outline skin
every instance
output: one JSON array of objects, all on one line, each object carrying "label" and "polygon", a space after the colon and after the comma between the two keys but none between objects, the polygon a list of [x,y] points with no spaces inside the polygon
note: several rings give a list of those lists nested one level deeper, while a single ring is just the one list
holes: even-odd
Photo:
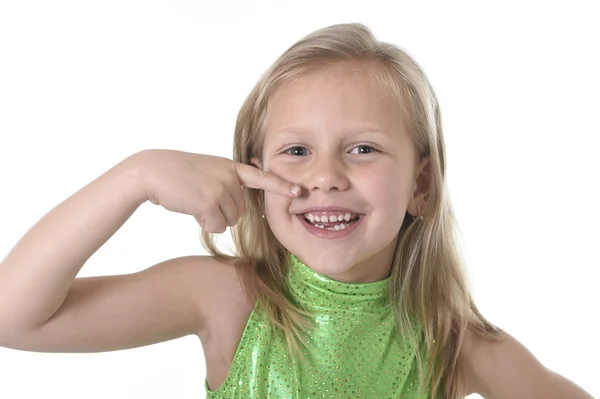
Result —
[{"label": "skin", "polygon": [[[262,159],[252,159],[254,165],[302,187],[302,194],[295,199],[265,192],[265,214],[272,231],[284,246],[316,271],[338,281],[351,282],[369,282],[381,280],[389,275],[396,239],[406,211],[413,215],[419,214],[417,207],[424,209],[430,187],[429,174],[429,160],[418,156],[409,132],[395,103],[371,89],[366,69],[354,63],[315,71],[294,82],[281,86],[273,96],[266,121]],[[476,393],[487,399],[560,399],[564,398],[587,399],[593,398],[572,382],[546,368],[521,344],[509,334],[501,342],[489,342],[468,331],[461,355],[467,394]],[[332,205],[351,209],[364,215],[361,226],[347,237],[339,239],[315,237],[306,230],[297,214],[308,208]]]},{"label": "skin", "polygon": [[[265,215],[272,231],[282,244],[313,269],[338,281],[351,282],[369,282],[381,280],[389,275],[396,241],[406,211],[417,215],[417,206],[423,210],[427,191],[428,160],[418,157],[410,134],[396,104],[371,88],[366,69],[355,64],[345,64],[340,66],[316,70],[296,81],[281,86],[275,93],[269,107],[265,128],[262,160],[252,159],[255,165],[302,187],[302,194],[295,199],[265,192]],[[359,227],[345,238],[320,238],[309,233],[297,215],[308,208],[331,206],[347,208],[363,215]]]},{"label": "skin", "polygon": [[[342,281],[376,281],[388,275],[392,249],[405,210],[414,215],[424,208],[428,181],[427,160],[418,160],[406,130],[393,105],[372,94],[361,72],[349,64],[343,68],[319,71],[277,92],[268,117],[263,158],[254,164],[304,186],[301,197],[284,198],[292,187],[288,183],[249,166],[214,157],[173,151],[145,151],[128,158],[59,204],[34,225],[0,264],[0,346],[21,350],[45,352],[103,352],[140,347],[195,334],[200,338],[206,361],[208,385],[215,390],[225,379],[254,302],[245,296],[238,274],[245,266],[224,264],[210,256],[191,256],[168,259],[136,273],[75,278],[87,259],[110,238],[142,203],[149,201],[175,212],[192,215],[209,231],[223,231],[225,224],[235,224],[245,205],[240,202],[240,184],[265,191],[268,221],[280,241],[314,269]],[[500,342],[488,342],[468,333],[461,355],[468,393],[478,393],[486,399],[591,399],[590,395],[565,378],[544,368],[527,349],[511,336]],[[325,241],[308,235],[294,214],[308,206],[335,204],[364,212],[366,222],[345,241]],[[307,147],[309,155],[295,158],[278,151],[299,144]],[[371,144],[381,151],[374,154],[352,153],[359,144]]]}]

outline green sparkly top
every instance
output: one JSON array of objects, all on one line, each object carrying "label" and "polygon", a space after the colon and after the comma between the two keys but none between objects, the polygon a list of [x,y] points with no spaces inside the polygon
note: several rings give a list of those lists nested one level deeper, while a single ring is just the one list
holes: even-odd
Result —
[{"label": "green sparkly top", "polygon": [[274,333],[269,327],[268,321],[256,307],[251,313],[233,358],[229,373],[221,387],[211,392],[205,379],[206,399],[248,399],[281,398],[292,399],[345,398],[378,399],[387,398],[418,399],[418,384],[416,350],[410,343],[403,344],[396,329],[394,316],[387,300],[389,278],[371,283],[342,283],[315,272],[293,256],[287,279],[290,300],[301,308],[312,312],[316,328],[304,333],[308,344],[303,360],[292,360],[288,355],[282,334]]}]

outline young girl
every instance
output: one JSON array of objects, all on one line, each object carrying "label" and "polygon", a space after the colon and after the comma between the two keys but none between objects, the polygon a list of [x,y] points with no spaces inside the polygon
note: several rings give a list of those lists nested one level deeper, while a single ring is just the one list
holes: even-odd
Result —
[{"label": "young girl", "polygon": [[[263,76],[242,106],[237,122],[233,160],[168,150],[146,150],[128,157],[47,214],[21,239],[0,265],[0,345],[10,348],[49,352],[96,352],[138,347],[197,333],[207,361],[206,391],[209,398],[461,398],[472,393],[495,399],[536,398],[591,398],[573,383],[544,368],[520,343],[481,316],[468,291],[454,237],[455,222],[445,183],[446,160],[440,111],[433,89],[417,63],[398,47],[377,41],[363,25],[351,24],[328,27],[305,37],[285,52]],[[184,257],[165,261],[136,274],[76,279],[84,263],[119,229],[140,205],[147,200],[170,211],[193,215],[202,228],[203,243],[212,256]],[[234,257],[221,252],[212,239],[230,226],[236,247]]]}]

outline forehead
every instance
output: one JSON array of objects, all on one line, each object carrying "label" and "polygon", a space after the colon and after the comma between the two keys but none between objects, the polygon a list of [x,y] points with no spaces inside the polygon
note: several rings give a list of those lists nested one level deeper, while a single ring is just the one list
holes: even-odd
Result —
[{"label": "forehead", "polygon": [[326,67],[318,69],[305,74],[292,81],[281,84],[275,91],[270,99],[265,122],[265,139],[277,131],[289,129],[323,133],[339,132],[367,128],[376,129],[391,133],[403,130],[405,125],[400,104],[385,90],[375,84],[378,71],[373,66],[358,63],[354,64]]}]

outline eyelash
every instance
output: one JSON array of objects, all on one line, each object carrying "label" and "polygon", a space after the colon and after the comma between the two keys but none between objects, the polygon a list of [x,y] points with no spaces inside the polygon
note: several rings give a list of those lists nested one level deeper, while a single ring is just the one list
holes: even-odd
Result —
[{"label": "eyelash", "polygon": [[[379,152],[375,147],[368,145],[360,145],[353,147],[352,151],[353,150],[357,148],[364,147],[371,149],[370,150],[370,151],[366,153],[361,153],[364,154],[369,154]],[[292,150],[299,149],[307,150],[306,147],[300,146],[294,146],[289,148],[284,152],[288,155],[294,156],[294,154],[290,153]],[[302,156],[300,155],[295,155],[298,156]]]}]

